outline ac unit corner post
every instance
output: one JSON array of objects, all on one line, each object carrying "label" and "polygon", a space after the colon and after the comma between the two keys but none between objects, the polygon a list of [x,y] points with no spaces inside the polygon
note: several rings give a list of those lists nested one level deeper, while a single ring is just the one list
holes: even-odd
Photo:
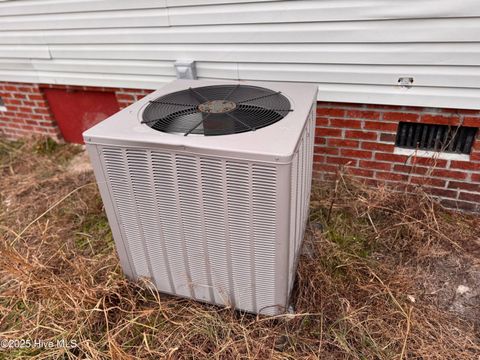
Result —
[{"label": "ac unit corner post", "polygon": [[[315,116],[315,91],[307,86],[292,90],[305,90],[304,97],[299,97],[299,91],[293,91],[289,101],[295,104],[294,111],[279,109],[292,104],[282,98],[272,112],[266,107],[282,92],[288,96],[293,85],[259,84],[265,86],[277,86],[279,90],[262,90],[257,83],[244,87],[204,82],[186,82],[178,81],[89,130],[84,134],[123,270],[130,279],[148,278],[160,291],[216,304],[232,306],[245,311],[271,315],[284,312],[288,305],[307,217],[311,181]],[[152,102],[147,118],[148,126],[139,123],[139,116]],[[254,132],[248,126],[266,126]],[[179,92],[181,97],[172,102],[172,95]],[[257,112],[267,117],[259,120],[255,117]],[[208,114],[199,114],[199,107]],[[202,104],[189,107],[195,101]],[[221,130],[229,133],[221,136]]]}]

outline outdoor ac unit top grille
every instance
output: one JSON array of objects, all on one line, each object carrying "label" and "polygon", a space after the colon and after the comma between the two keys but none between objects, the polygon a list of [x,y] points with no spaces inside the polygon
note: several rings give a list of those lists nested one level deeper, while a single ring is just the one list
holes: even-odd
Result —
[{"label": "outdoor ac unit top grille", "polygon": [[153,129],[167,133],[173,133],[187,135],[192,134],[209,136],[233,134],[251,131],[268,126],[284,118],[291,111],[289,100],[279,92],[260,87],[236,84],[238,85],[220,85],[192,88],[168,94],[151,101],[144,110],[142,123],[146,124]]}]

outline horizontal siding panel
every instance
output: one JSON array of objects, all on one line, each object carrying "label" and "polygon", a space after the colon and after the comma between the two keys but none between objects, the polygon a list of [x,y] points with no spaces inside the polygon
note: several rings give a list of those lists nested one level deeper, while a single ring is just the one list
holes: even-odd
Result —
[{"label": "horizontal siding panel", "polygon": [[[380,0],[323,0],[319,1],[219,0],[18,0],[0,2],[0,80],[99,86],[112,86],[155,89],[174,78],[174,60],[196,60],[198,77],[204,79],[229,79],[309,82],[319,84],[321,100],[426,106],[480,108],[480,2],[476,0],[406,0],[402,1]],[[401,89],[397,83],[400,76],[414,77],[413,89]]]},{"label": "horizontal siding panel", "polygon": [[174,80],[174,77],[164,76],[157,76],[149,75],[143,76],[137,75],[107,74],[91,73],[93,74],[83,73],[74,73],[68,72],[64,73],[58,72],[38,72],[38,78],[41,83],[54,84],[65,84],[85,86],[125,87],[147,89],[155,89],[159,88],[166,83]]},{"label": "horizontal siding panel", "polygon": [[0,38],[0,44],[120,44],[124,43],[135,44],[145,43],[156,44],[194,43],[198,44],[217,43],[294,43],[300,41],[304,43],[384,43],[425,42],[429,43],[440,42],[469,42],[478,41],[480,34],[480,18],[455,18],[453,19],[400,20],[344,22],[272,24],[246,25],[202,26],[186,26],[178,27],[101,29],[57,30],[33,31],[5,31]]},{"label": "horizontal siding panel", "polygon": [[33,15],[40,14],[67,13],[93,11],[126,10],[148,8],[166,8],[166,0],[82,0],[25,0],[23,1],[10,1],[0,2],[0,16],[17,15],[21,14],[24,15],[31,14]]},{"label": "horizontal siding panel", "polygon": [[[8,10],[9,1],[0,5],[0,20],[3,30],[55,29],[140,27],[178,25],[247,24],[295,22],[310,22],[385,19],[418,18],[465,17],[480,16],[480,2],[471,0],[463,0],[454,2],[445,0],[441,1],[424,0],[420,1],[406,0],[399,2],[392,2],[388,0],[343,1],[331,0],[329,1],[290,1],[225,4],[214,6],[197,6],[164,8],[162,1],[158,6],[153,3],[143,4],[143,6],[151,4],[152,8],[143,9],[141,4],[134,9],[132,5],[117,9],[123,10],[106,10],[110,2],[101,1],[91,11],[87,11],[93,2],[87,1],[78,3],[84,5],[84,12],[67,11],[60,13],[55,9],[60,2],[50,2],[49,7],[51,9],[49,13],[21,11],[29,6],[21,7],[22,1],[15,1],[18,5],[16,16],[6,16],[14,14],[15,9]],[[64,4],[72,5],[72,2],[68,2]]]},{"label": "horizontal siding panel", "polygon": [[[476,89],[421,87],[406,89],[388,86],[319,83],[318,101],[338,101],[343,102],[347,101],[376,104],[385,104],[455,108],[480,109],[480,92]],[[9,72],[0,71],[0,79],[6,81],[18,81],[93,86],[127,87],[145,89],[157,89],[167,82],[172,81],[174,77],[130,76],[116,76],[100,77],[96,74],[87,75],[83,74],[76,76],[70,73],[45,73]]]},{"label": "horizontal siding panel", "polygon": [[111,12],[92,12],[42,15],[35,15],[0,17],[0,22],[2,30],[36,30],[49,29],[102,28],[142,27],[155,26],[168,26],[168,18],[166,9],[143,9],[141,10],[115,11]]},{"label": "horizontal siding panel", "polygon": [[174,80],[174,76],[157,76],[147,75],[143,76],[137,75],[86,73],[31,71],[0,70],[0,81],[25,82],[33,83],[54,84],[74,85],[85,86],[114,87],[123,87],[145,89],[158,89],[166,83]]},{"label": "horizontal siding panel", "polygon": [[480,81],[480,68],[476,67],[441,66],[406,66],[360,65],[318,64],[273,64],[239,63],[238,68],[238,77],[243,80],[290,81],[321,83],[366,84],[372,84],[372,78],[376,84],[383,85],[398,86],[398,78],[403,77],[414,77],[414,86],[441,87],[461,87],[478,88]]},{"label": "horizontal siding panel", "polygon": [[187,6],[210,5],[241,3],[266,2],[277,1],[280,0],[169,0],[171,1],[163,0],[91,0],[54,0],[8,1],[1,0],[0,3],[0,16],[15,15],[59,13],[69,13],[74,12],[97,11],[120,10],[156,8],[161,8],[170,7]]},{"label": "horizontal siding panel", "polygon": [[260,2],[256,3],[209,6],[198,6],[169,8],[169,16],[171,25],[191,25],[249,23],[311,22],[332,21],[350,21],[381,19],[424,18],[465,17],[480,16],[480,3],[476,0],[404,0],[400,1],[382,0],[334,0],[312,1],[306,1],[287,1],[267,3]]},{"label": "horizontal siding panel", "polygon": [[[170,61],[143,61],[103,60],[78,60],[72,59],[38,60],[16,59],[0,59],[0,70],[9,70],[46,71],[51,73],[50,77],[54,76],[55,72],[62,73],[70,72],[75,73],[123,74],[126,74],[134,77],[135,75],[158,76],[169,76],[173,79],[175,75],[174,63]],[[219,79],[234,79],[238,78],[238,65],[234,63],[198,62],[196,65],[197,75],[202,78]],[[65,73],[61,76],[65,77]],[[14,73],[19,75],[19,72]],[[8,78],[11,79],[11,74]],[[123,83],[122,86],[127,86]]]},{"label": "horizontal siding panel", "polygon": [[409,89],[403,89],[390,86],[368,85],[336,84],[319,84],[319,89],[318,100],[325,101],[344,102],[348,99],[355,99],[354,102],[372,104],[384,104],[435,107],[452,108],[480,109],[480,92],[476,89],[414,87]]},{"label": "horizontal siding panel", "polygon": [[22,82],[31,83],[38,83],[39,81],[38,73],[34,71],[27,71],[23,70],[11,71],[0,70],[0,81]]},{"label": "horizontal siding panel", "polygon": [[[477,88],[480,81],[480,67],[432,66],[390,66],[319,64],[284,64],[238,63],[199,62],[196,64],[198,77],[205,79],[229,79],[277,81],[294,81],[318,83],[365,84],[371,84],[374,78],[376,84],[383,85],[398,86],[398,77],[414,77],[414,86],[431,87],[442,87]],[[0,70],[38,70],[39,72],[62,73],[70,72],[74,73],[123,74],[130,75],[165,76],[176,77],[172,61],[77,60],[72,59],[34,60],[2,59],[0,63]]]},{"label": "horizontal siding panel", "polygon": [[34,71],[34,67],[31,60],[27,59],[20,59],[16,58],[10,59],[6,58],[8,59],[0,59],[0,70],[30,70]]},{"label": "horizontal siding panel", "polygon": [[198,78],[209,79],[239,79],[238,68],[238,63],[231,63],[209,62],[197,62],[196,65],[197,74]]},{"label": "horizontal siding panel", "polygon": [[191,6],[206,5],[231,4],[246,3],[264,2],[281,1],[279,0],[166,0],[167,4],[167,7]]},{"label": "horizontal siding panel", "polygon": [[[381,0],[334,0],[312,1],[308,0],[300,1],[243,0],[168,0],[168,6],[171,10],[172,25],[198,24],[231,23],[235,21],[252,22],[280,22],[351,20],[450,17],[463,16],[467,17],[480,15],[480,4],[475,0],[459,0],[454,2],[447,0],[405,0],[401,1]],[[163,8],[167,7],[167,0],[24,0],[20,1],[0,1],[0,16],[38,14],[62,14],[79,12],[125,10]]]},{"label": "horizontal siding panel", "polygon": [[117,60],[113,61],[109,60],[69,60],[71,59],[61,60],[56,59],[54,60],[36,60],[32,61],[32,66],[39,71],[61,72],[84,73],[115,74],[131,74],[158,76],[168,76],[175,77],[175,72],[173,62],[163,61],[129,61]]},{"label": "horizontal siding panel", "polygon": [[54,45],[50,46],[50,52],[53,58],[111,59],[130,59],[161,60],[194,59],[200,61],[216,61],[263,62],[273,63],[278,62],[289,62],[296,63],[301,59],[303,63],[376,64],[405,64],[420,65],[424,64],[455,65],[480,65],[480,43],[422,44],[318,44],[314,46],[307,44],[270,44],[269,46],[250,44],[222,45],[218,44],[206,44],[198,45],[194,44],[142,45],[82,45],[72,46]]},{"label": "horizontal siding panel", "polygon": [[47,46],[37,45],[39,46],[33,45],[0,45],[0,58],[50,58],[50,54]]}]

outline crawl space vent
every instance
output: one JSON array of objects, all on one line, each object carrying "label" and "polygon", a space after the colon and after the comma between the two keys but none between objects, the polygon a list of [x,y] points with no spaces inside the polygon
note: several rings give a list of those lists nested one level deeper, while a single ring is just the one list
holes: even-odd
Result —
[{"label": "crawl space vent", "polygon": [[406,122],[400,122],[397,133],[396,141],[395,145],[402,148],[432,151],[438,151],[461,154],[470,154],[477,130],[478,128],[461,126],[454,126],[431,124],[414,123]]}]

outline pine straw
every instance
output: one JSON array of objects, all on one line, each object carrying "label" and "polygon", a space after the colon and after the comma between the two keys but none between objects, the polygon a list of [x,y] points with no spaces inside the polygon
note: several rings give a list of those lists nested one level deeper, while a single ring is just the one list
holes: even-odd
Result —
[{"label": "pine straw", "polygon": [[464,265],[478,266],[479,254],[479,217],[443,210],[420,190],[413,194],[398,193],[383,188],[369,189],[339,173],[336,183],[315,187],[312,201],[311,216],[293,298],[295,313],[273,317],[256,316],[156,293],[146,284],[131,284],[123,278],[92,172],[77,173],[66,171],[68,163],[81,149],[71,145],[58,145],[47,139],[26,143],[0,141],[1,169],[0,230],[3,240],[0,246],[0,339],[77,340],[78,346],[72,348],[12,349],[0,351],[0,358],[74,359],[78,358],[101,359],[159,358],[182,359],[317,359],[474,359],[480,354],[477,318],[470,313],[454,314],[432,289],[438,266],[446,257],[453,257]]}]

